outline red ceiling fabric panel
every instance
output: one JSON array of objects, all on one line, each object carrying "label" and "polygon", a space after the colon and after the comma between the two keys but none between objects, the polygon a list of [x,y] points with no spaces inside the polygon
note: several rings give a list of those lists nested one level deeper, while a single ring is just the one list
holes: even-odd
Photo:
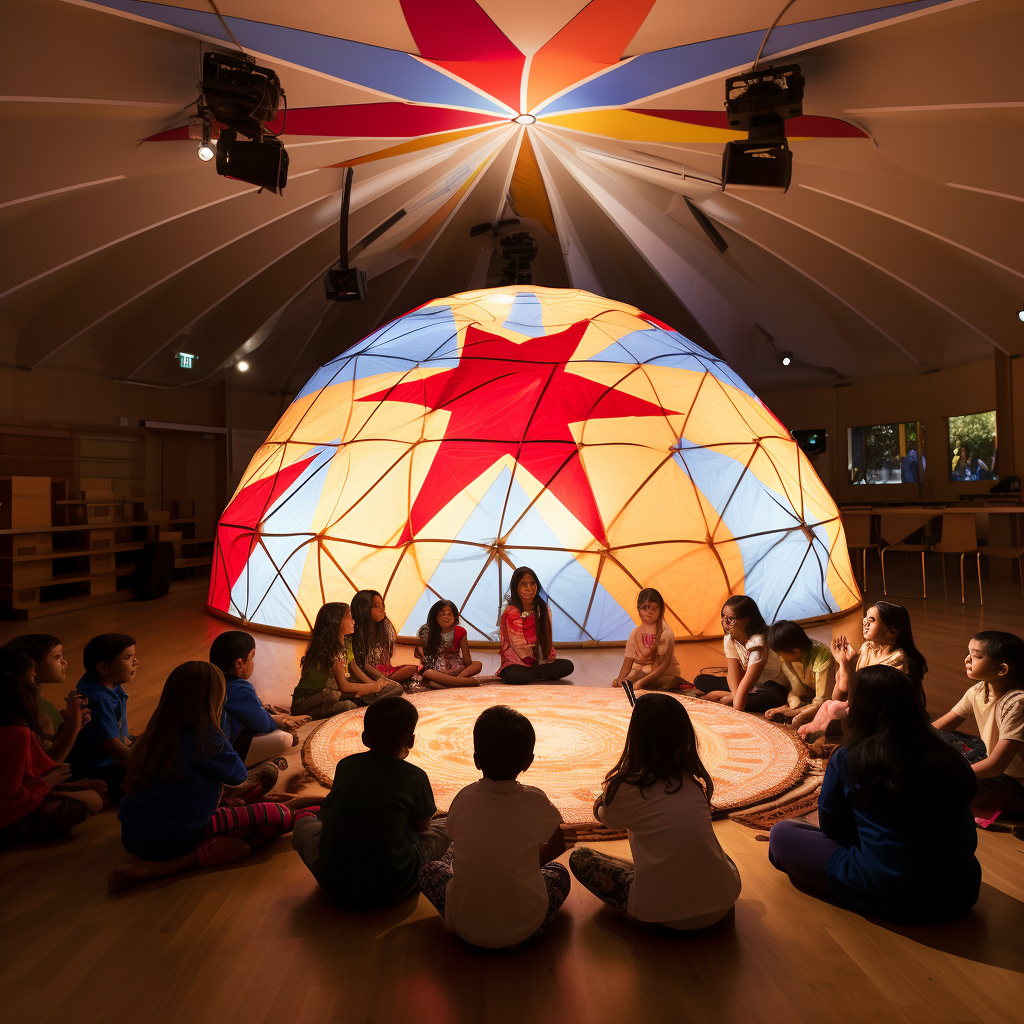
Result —
[{"label": "red ceiling fabric panel", "polygon": [[402,0],[403,13],[422,57],[452,73],[518,111],[522,74],[525,58],[521,51],[511,42],[474,0]]},{"label": "red ceiling fabric panel", "polygon": [[[290,110],[287,116],[287,132],[288,136],[299,135],[351,137],[408,137],[449,131],[492,123],[503,123],[505,119],[487,114],[394,102],[301,108]],[[188,138],[188,126],[181,126],[150,137],[147,141],[168,141]],[[284,121],[280,118],[269,126],[273,132],[280,132]]]}]

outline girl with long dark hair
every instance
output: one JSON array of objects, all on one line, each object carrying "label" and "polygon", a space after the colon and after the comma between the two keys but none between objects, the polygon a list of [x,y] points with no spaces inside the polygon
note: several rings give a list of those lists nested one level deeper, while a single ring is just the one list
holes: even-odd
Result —
[{"label": "girl with long dark hair", "polygon": [[683,703],[669,694],[647,694],[636,700],[622,754],[605,778],[604,789],[595,804],[595,816],[609,827],[627,829],[634,864],[579,846],[570,854],[570,867],[577,879],[600,899],[640,922],[684,930],[707,927],[725,916],[737,900],[742,885],[735,865],[722,849],[713,830],[710,806],[715,784],[700,757],[696,735]]},{"label": "girl with long dark hair", "polygon": [[69,765],[52,760],[43,749],[43,733],[39,719],[39,698],[34,660],[22,650],[0,647],[0,839],[46,839],[64,835],[87,817],[91,808],[86,801],[74,798],[81,795],[55,791],[70,777]]},{"label": "girl with long dark hair", "polygon": [[478,676],[482,668],[481,662],[472,659],[466,630],[460,624],[458,607],[451,601],[442,599],[432,604],[426,622],[417,633],[422,645],[419,651],[422,661],[419,675],[426,687],[431,689],[476,686],[482,681]]},{"label": "girl with long dark hair", "polygon": [[[119,813],[126,859],[107,879],[111,891],[196,868],[235,862],[247,856],[251,847],[292,829],[292,810],[282,802],[244,803],[244,793],[236,788],[246,782],[247,770],[221,728],[226,686],[222,670],[207,662],[191,661],[178,666],[168,675],[156,709],[144,733],[133,744],[124,781],[125,794]],[[226,795],[235,806],[219,806]]]},{"label": "girl with long dark hair", "polygon": [[914,643],[909,614],[904,606],[884,601],[880,601],[869,607],[862,621],[863,642],[859,650],[855,650],[847,637],[843,635],[833,638],[832,649],[837,664],[836,681],[831,699],[820,706],[813,720],[799,727],[800,736],[810,740],[814,734],[828,730],[830,723],[838,722],[831,730],[837,735],[846,716],[850,680],[854,672],[875,665],[886,665],[903,671],[909,678],[923,710],[926,701],[923,685],[923,678],[928,669],[927,662]]},{"label": "girl with long dark hair", "polygon": [[891,666],[877,665],[859,670],[851,681],[845,740],[829,760],[818,801],[819,828],[802,821],[786,820],[772,826],[768,853],[773,864],[801,885],[868,914],[907,924],[921,924],[963,916],[978,899],[982,871],[975,855],[978,837],[969,805],[978,788],[971,765],[932,728],[909,675]]},{"label": "girl with long dark hair", "polygon": [[393,624],[387,616],[384,600],[381,594],[372,590],[360,590],[353,596],[352,613],[355,625],[352,640],[355,667],[360,678],[383,683],[383,688],[378,696],[401,695],[404,691],[401,685],[410,680],[417,672],[417,666],[409,664],[396,666],[391,663],[397,633]]},{"label": "girl with long dark hair", "polygon": [[506,684],[524,684],[555,681],[571,674],[574,669],[573,663],[567,659],[558,658],[552,640],[552,622],[550,613],[536,574],[529,567],[521,566],[513,572],[505,605],[500,616],[500,677]]},{"label": "girl with long dark hair", "polygon": [[701,672],[694,680],[694,685],[705,699],[731,705],[737,709],[761,714],[786,702],[789,687],[778,681],[782,671],[778,656],[767,644],[767,625],[755,601],[747,595],[736,595],[726,600],[721,612],[724,651],[726,659],[726,677]]},{"label": "girl with long dark hair", "polygon": [[[308,715],[314,719],[323,719],[361,706],[385,693],[386,682],[380,679],[372,679],[358,670],[352,640],[355,625],[352,612],[348,604],[340,602],[327,602],[318,612],[307,649],[300,662],[302,676],[292,694],[291,715]],[[386,692],[401,692],[397,686]]]}]

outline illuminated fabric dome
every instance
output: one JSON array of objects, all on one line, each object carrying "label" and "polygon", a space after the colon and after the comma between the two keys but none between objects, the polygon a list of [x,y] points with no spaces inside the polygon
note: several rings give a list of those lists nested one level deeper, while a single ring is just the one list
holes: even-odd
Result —
[{"label": "illuminated fabric dome", "polygon": [[630,306],[577,290],[513,287],[469,292],[433,301],[386,325],[315,373],[253,459],[218,526],[209,609],[258,626],[307,632],[323,601],[349,600],[356,589],[378,589],[400,634],[414,635],[439,595],[457,602],[471,639],[494,639],[500,604],[515,565],[533,567],[548,592],[557,642],[624,641],[633,625],[637,591],[655,585],[666,599],[668,621],[679,638],[719,633],[719,607],[733,593],[754,596],[766,618],[807,619],[851,608],[860,603],[836,506],[788,432],[729,367],[665,325]]}]

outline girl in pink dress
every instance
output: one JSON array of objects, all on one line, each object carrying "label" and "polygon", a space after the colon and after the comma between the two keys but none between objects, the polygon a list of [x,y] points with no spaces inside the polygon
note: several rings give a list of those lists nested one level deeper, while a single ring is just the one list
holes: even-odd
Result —
[{"label": "girl in pink dress", "polygon": [[519,567],[513,573],[505,606],[500,617],[500,677],[505,684],[524,684],[559,680],[572,673],[575,667],[571,661],[558,658],[552,642],[552,626],[550,612],[544,599],[535,573],[527,567]]}]

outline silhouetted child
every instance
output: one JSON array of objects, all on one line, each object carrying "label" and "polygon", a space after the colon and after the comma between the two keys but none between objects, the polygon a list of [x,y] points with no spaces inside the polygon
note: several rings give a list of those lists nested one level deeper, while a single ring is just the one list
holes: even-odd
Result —
[{"label": "silhouetted child", "polygon": [[968,763],[931,728],[911,677],[892,666],[874,665],[857,671],[850,684],[846,737],[829,759],[818,801],[819,828],[792,818],[773,825],[768,842],[771,862],[802,886],[864,913],[906,924],[923,924],[963,916],[980,897],[981,868],[976,858],[977,830],[969,807],[978,786]]},{"label": "silhouetted child", "polygon": [[43,750],[34,662],[25,652],[4,647],[0,652],[0,840],[46,839],[64,835],[88,816],[90,809],[86,800],[55,789],[71,775],[68,765],[53,761]]},{"label": "silhouetted child", "polygon": [[256,644],[253,637],[245,631],[231,630],[217,635],[210,648],[210,662],[220,668],[225,677],[226,691],[221,727],[249,771],[249,779],[257,781],[263,793],[269,793],[277,782],[280,766],[275,762],[298,742],[296,729],[312,720],[310,716],[295,716],[270,713],[249,681],[255,669]]},{"label": "silhouetted child", "polygon": [[122,795],[122,783],[132,740],[129,732],[127,710],[128,695],[124,688],[135,676],[138,664],[135,639],[127,634],[109,633],[94,637],[86,644],[83,654],[85,673],[77,684],[76,691],[88,699],[91,721],[81,729],[68,756],[72,779],[100,779],[106,783],[109,795],[116,800]]},{"label": "silhouetted child", "polygon": [[442,855],[450,844],[443,826],[430,823],[436,807],[427,773],[406,760],[414,743],[418,713],[414,704],[395,694],[376,701],[365,710],[362,741],[369,750],[347,756],[338,763],[330,794],[325,798],[299,798],[292,806],[305,807],[322,802],[318,816],[302,816],[296,823],[292,844],[322,889],[339,906],[352,909],[383,907],[416,893],[421,865]]},{"label": "silhouetted child", "polygon": [[566,849],[560,828],[561,816],[541,789],[516,783],[516,778],[534,762],[535,733],[531,721],[510,707],[494,706],[481,713],[474,726],[474,761],[484,778],[462,789],[453,800],[445,823],[453,846],[447,859],[426,864],[420,872],[420,889],[456,933],[470,943],[488,948],[509,947],[536,936],[549,924],[570,893],[569,870],[553,860]]},{"label": "silhouetted child", "polygon": [[627,829],[633,863],[578,845],[570,855],[569,864],[577,879],[604,902],[640,922],[684,930],[704,928],[722,919],[734,905],[742,887],[738,870],[722,848],[712,826],[710,805],[715,783],[700,758],[694,729],[683,703],[668,694],[649,694],[638,698],[632,712],[624,749],[616,765],[606,774],[603,791],[594,805],[595,816],[611,828]]},{"label": "silhouetted child", "polygon": [[426,687],[435,689],[479,685],[480,680],[473,678],[481,672],[482,664],[472,659],[466,631],[460,624],[458,608],[453,602],[443,599],[434,603],[428,614],[427,623],[417,632],[423,647],[417,651],[423,662],[419,673]]},{"label": "silhouetted child", "polygon": [[410,680],[417,672],[417,665],[394,666],[391,662],[397,637],[396,630],[387,615],[383,598],[377,591],[362,590],[353,595],[352,612],[355,623],[352,644],[356,665],[361,678],[385,682],[384,687],[379,692],[379,696],[397,695],[403,692],[401,685]]},{"label": "silhouetted child", "polygon": [[[197,868],[231,863],[246,857],[252,847],[292,829],[292,810],[283,803],[243,803],[240,788],[246,781],[246,768],[220,728],[226,689],[222,671],[208,662],[191,661],[178,666],[169,674],[147,728],[133,746],[124,783],[126,792],[118,815],[126,858],[107,879],[110,891]],[[231,800],[232,806],[218,806],[224,796]]]},{"label": "silhouetted child", "polygon": [[968,679],[974,683],[953,709],[933,723],[936,729],[947,733],[954,730],[969,717],[973,716],[985,747],[986,756],[971,765],[978,782],[978,792],[971,804],[980,818],[994,811],[1013,819],[1024,819],[1024,676],[1024,640],[1014,634],[998,631],[982,631],[970,641],[965,664]]},{"label": "silhouetted child", "polygon": [[832,660],[828,646],[811,639],[799,624],[788,620],[780,620],[768,627],[767,639],[769,648],[780,658],[783,679],[790,685],[786,705],[767,710],[764,715],[768,720],[787,721],[796,726],[812,721],[818,709],[828,696],[832,677]]},{"label": "silhouetted child", "polygon": [[684,683],[680,675],[680,668],[675,655],[675,638],[673,632],[664,619],[665,607],[663,597],[656,589],[644,588],[637,597],[637,609],[642,623],[633,629],[626,643],[623,663],[619,674],[613,682],[613,686],[621,686],[626,679],[640,688],[661,690],[677,688]]}]

